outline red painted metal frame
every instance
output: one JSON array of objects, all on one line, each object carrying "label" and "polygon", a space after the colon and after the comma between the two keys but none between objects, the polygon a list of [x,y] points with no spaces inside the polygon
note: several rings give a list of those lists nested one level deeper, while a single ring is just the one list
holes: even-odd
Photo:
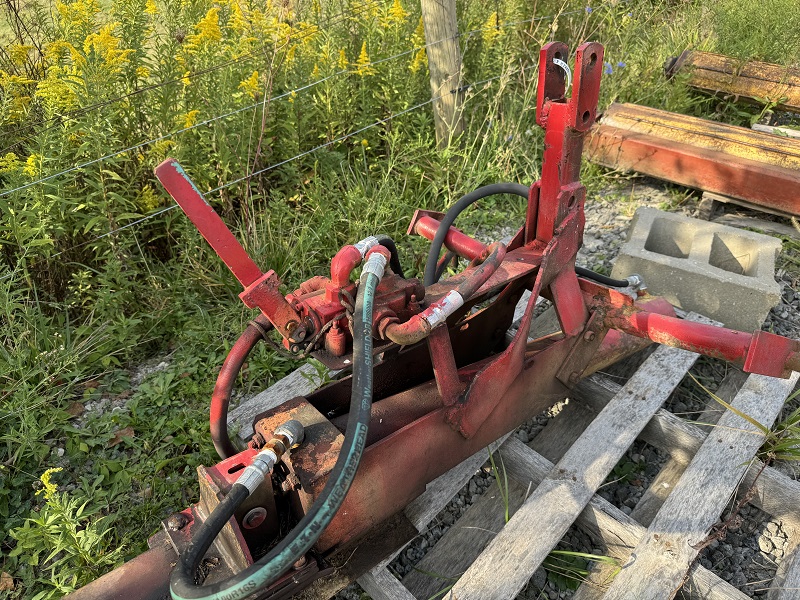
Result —
[{"label": "red painted metal frame", "polygon": [[[434,305],[453,289],[466,290],[465,305],[445,326],[432,329],[427,337],[428,363],[434,378],[415,383],[388,382],[390,392],[373,404],[369,443],[344,504],[315,546],[323,556],[353,542],[402,509],[425,489],[426,484],[534,415],[565,397],[579,378],[652,341],[697,351],[744,365],[745,370],[783,376],[787,369],[800,368],[799,343],[764,332],[751,334],[680,321],[666,302],[632,295],[577,277],[573,266],[583,238],[585,190],[578,180],[584,136],[594,120],[600,83],[603,48],[590,42],[577,49],[573,95],[565,99],[565,74],[554,61],[569,56],[566,45],[552,42],[541,50],[537,121],[546,129],[542,180],[532,184],[525,226],[510,245],[508,253],[485,265],[475,264],[457,276],[423,289],[417,281],[388,276],[378,288],[376,323],[411,321],[423,309],[417,304],[427,293],[429,305]],[[284,332],[289,318],[310,333],[333,320],[335,336],[341,336],[340,294],[351,289],[350,274],[358,263],[353,247],[345,247],[332,262],[331,279],[316,277],[277,302],[277,278],[262,275],[231,236],[176,163],[168,161],[157,170],[167,189],[191,200],[181,204],[244,285],[259,292],[247,295]],[[352,383],[348,378],[329,385],[307,399],[297,398],[256,418],[253,428],[265,438],[287,418],[297,418],[307,425],[305,441],[286,462],[283,489],[296,512],[306,511],[324,485],[341,443],[345,414],[329,419],[326,413],[338,410]],[[511,343],[494,355],[488,345],[481,357],[458,365],[453,340],[467,340],[477,331],[488,339],[494,323],[507,323],[517,299],[525,287],[532,291],[524,316]],[[562,331],[528,343],[536,299],[542,294],[552,299]],[[237,466],[252,461],[253,448],[209,469],[205,480],[223,489],[235,480]],[[486,259],[489,248],[451,227],[444,245],[469,259]],[[419,345],[402,352],[396,346],[386,345],[383,365],[412,371],[420,361]],[[433,237],[439,225],[437,214],[418,211],[411,228],[425,237]],[[472,314],[467,309],[492,297],[494,302]],[[223,370],[241,359],[238,345]],[[265,500],[274,512],[275,502],[267,487]],[[233,522],[236,539],[243,536]],[[482,269],[492,275],[481,279]]]}]

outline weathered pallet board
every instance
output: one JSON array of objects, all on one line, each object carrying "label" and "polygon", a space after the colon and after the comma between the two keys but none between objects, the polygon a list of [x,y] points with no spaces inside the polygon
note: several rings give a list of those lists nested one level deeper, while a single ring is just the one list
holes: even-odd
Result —
[{"label": "weathered pallet board", "polygon": [[[452,592],[459,600],[512,598],[520,591],[551,550],[563,536],[641,430],[679,383],[699,355],[678,349],[661,347],[647,360],[572,446],[562,459],[455,585]],[[532,530],[538,531],[535,538],[525,534]]]},{"label": "weathered pallet board", "polygon": [[[616,577],[604,597],[608,600],[641,600],[671,598],[680,590],[685,575],[698,554],[711,528],[720,516],[747,470],[747,463],[752,460],[765,437],[756,427],[732,412],[725,412],[718,425],[701,446],[691,463],[651,524],[646,534],[632,553],[632,557]],[[733,406],[766,426],[771,426],[799,377],[797,373],[785,381],[752,374],[734,401]]]},{"label": "weathered pallet board", "polygon": [[790,532],[791,534],[789,548],[787,548],[786,554],[777,571],[775,578],[769,587],[771,587],[767,595],[767,600],[796,600],[800,595],[800,530],[794,529]]},{"label": "weathered pallet board", "polygon": [[[757,461],[751,465],[739,489],[748,489],[755,484],[755,492],[750,502],[767,513],[791,523],[797,522],[800,517],[800,510],[797,499],[800,498],[800,481],[793,480],[771,467],[764,468],[763,462]],[[686,422],[666,410],[660,409],[640,434],[640,439],[684,462],[689,462],[705,439],[707,434],[699,426]],[[621,387],[616,383],[597,375],[593,375],[580,382],[571,395],[573,399],[578,399],[599,411]]]}]

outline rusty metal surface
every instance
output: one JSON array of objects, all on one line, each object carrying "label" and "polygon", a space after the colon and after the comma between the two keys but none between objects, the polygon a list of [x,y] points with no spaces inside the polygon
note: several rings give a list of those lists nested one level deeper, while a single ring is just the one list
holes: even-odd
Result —
[{"label": "rusty metal surface", "polygon": [[169,600],[169,577],[178,556],[170,543],[163,539],[160,543],[105,575],[65,597],[70,600]]},{"label": "rusty metal surface", "polygon": [[687,50],[667,67],[667,76],[672,77],[678,74],[685,76],[685,81],[687,85],[707,92],[745,100],[762,105],[766,102],[773,103],[778,110],[800,113],[800,69],[758,61],[745,61],[715,53]]},{"label": "rusty metal surface", "polygon": [[636,171],[658,178],[761,205],[783,214],[800,215],[800,200],[796,192],[800,183],[800,140],[785,138],[744,128],[630,104],[614,104],[607,110],[599,124],[594,127],[587,143],[586,154],[589,160],[611,168]]}]

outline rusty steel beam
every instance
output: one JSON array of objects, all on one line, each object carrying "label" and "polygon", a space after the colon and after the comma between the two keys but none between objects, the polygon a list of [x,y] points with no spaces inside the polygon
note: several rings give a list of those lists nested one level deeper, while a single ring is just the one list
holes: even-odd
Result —
[{"label": "rusty steel beam", "polygon": [[632,104],[612,104],[592,131],[586,145],[586,155],[589,160],[610,168],[635,171],[661,179],[742,200],[788,215],[800,215],[800,140],[785,138],[734,126]]},{"label": "rusty steel beam", "polygon": [[722,94],[760,104],[775,103],[777,109],[800,113],[800,69],[758,61],[745,61],[719,54],[687,50],[668,65],[666,70],[669,78],[678,74],[686,74],[686,83],[691,87],[714,94]]}]

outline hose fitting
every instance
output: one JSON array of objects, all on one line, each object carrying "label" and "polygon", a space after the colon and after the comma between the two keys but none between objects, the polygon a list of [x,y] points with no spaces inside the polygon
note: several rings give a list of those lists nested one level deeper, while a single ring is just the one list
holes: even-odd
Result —
[{"label": "hose fitting", "polygon": [[375,246],[379,245],[380,241],[374,236],[369,236],[353,245],[360,252],[362,259],[363,259],[369,250]]},{"label": "hose fitting", "polygon": [[368,274],[374,274],[379,280],[383,277],[385,269],[390,257],[389,251],[381,245],[376,245],[367,252],[366,260],[363,266],[360,281],[365,282]]},{"label": "hose fitting", "polygon": [[242,485],[248,489],[249,494],[253,493],[289,448],[295,447],[301,443],[304,437],[304,429],[302,424],[295,420],[290,420],[278,427],[275,431],[272,438],[261,451],[257,453],[251,464],[246,467],[236,482]]}]

